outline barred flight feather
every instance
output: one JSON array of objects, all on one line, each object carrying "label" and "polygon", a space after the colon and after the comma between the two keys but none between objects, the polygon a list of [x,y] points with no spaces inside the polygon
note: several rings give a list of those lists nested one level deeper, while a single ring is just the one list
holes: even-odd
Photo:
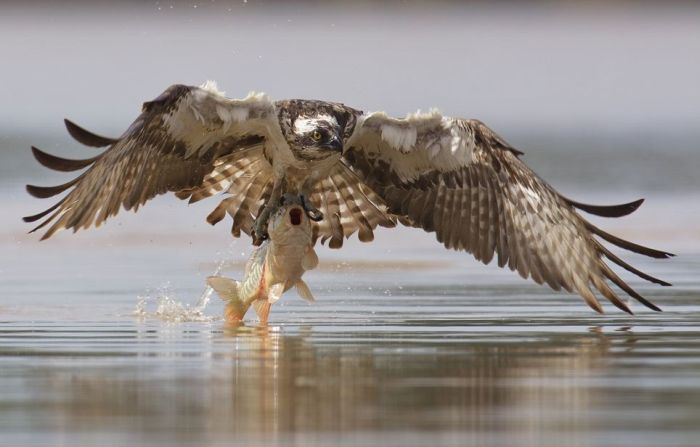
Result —
[{"label": "barred flight feather", "polygon": [[[44,212],[29,216],[24,220],[33,221],[45,218],[32,232],[51,224],[41,239],[47,239],[63,228],[81,229],[99,225],[122,208],[135,210],[152,197],[170,191],[186,195],[188,189],[200,186],[205,176],[213,170],[215,160],[250,147],[259,147],[271,128],[278,126],[273,104],[267,97],[259,96],[249,97],[242,101],[227,99],[208,89],[174,84],[154,100],[145,103],[141,114],[119,139],[103,137],[90,132],[67,120],[65,122],[68,132],[78,141],[89,146],[99,147],[108,146],[102,154],[87,160],[70,160],[54,156],[34,148],[33,154],[41,164],[57,171],[86,170],[73,180],[55,187],[27,186],[27,191],[36,197],[47,198],[71,189],[64,198]],[[217,107],[237,109],[245,106],[254,118],[244,124],[223,122],[216,111]],[[282,137],[280,131],[272,137]]]},{"label": "barred flight feather", "polygon": [[378,226],[389,227],[395,226],[396,222],[388,213],[382,199],[364,185],[353,171],[339,163],[327,178],[321,181],[310,198],[311,202],[323,212],[325,216],[337,216],[332,219],[324,219],[320,222],[314,224],[318,229],[318,234],[324,244],[327,239],[331,248],[340,248],[344,241],[357,231],[360,241],[371,241],[374,236],[373,230]]},{"label": "barred flight feather", "polygon": [[432,232],[448,248],[470,252],[481,262],[490,263],[496,255],[497,263],[556,290],[563,289],[580,294],[590,307],[601,313],[602,308],[593,292],[592,287],[618,308],[631,313],[630,309],[604,281],[610,280],[630,296],[655,311],[659,308],[642,297],[617,276],[604,262],[605,258],[644,279],[662,285],[668,284],[625,263],[596,240],[594,236],[626,249],[652,257],[663,258],[672,254],[641,246],[611,235],[590,224],[577,213],[575,209],[607,217],[619,217],[631,213],[641,204],[641,200],[620,205],[600,206],[575,202],[560,195],[526,166],[519,158],[523,154],[481,123],[474,120],[452,120],[436,125],[435,115],[398,120],[379,114],[371,114],[357,121],[363,123],[355,132],[344,155],[345,161],[362,180],[383,199],[391,213],[395,214],[400,222]]}]

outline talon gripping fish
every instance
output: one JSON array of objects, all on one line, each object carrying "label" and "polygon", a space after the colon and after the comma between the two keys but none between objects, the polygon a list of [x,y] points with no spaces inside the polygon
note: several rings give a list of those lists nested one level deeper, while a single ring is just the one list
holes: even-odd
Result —
[{"label": "talon gripping fish", "polygon": [[280,299],[284,292],[295,286],[301,298],[313,303],[314,297],[306,284],[302,279],[304,272],[315,268],[318,264],[318,258],[313,247],[312,230],[310,220],[298,197],[286,195],[280,206],[274,211],[268,225],[269,238],[253,251],[246,266],[244,279],[240,281],[218,276],[208,277],[207,282],[226,303],[225,316],[226,321],[232,323],[240,322],[252,304],[262,324],[267,322],[271,305]]}]

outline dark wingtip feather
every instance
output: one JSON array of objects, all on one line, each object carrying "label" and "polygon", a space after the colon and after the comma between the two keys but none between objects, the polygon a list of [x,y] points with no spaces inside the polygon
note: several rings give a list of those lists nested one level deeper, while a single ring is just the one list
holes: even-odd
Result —
[{"label": "dark wingtip feather", "polygon": [[615,293],[607,284],[603,279],[596,277],[592,278],[592,282],[601,294],[606,298],[615,306],[619,309],[631,315],[633,315],[632,311],[627,304],[618,297]]},{"label": "dark wingtip feather", "polygon": [[58,201],[57,203],[46,210],[34,215],[28,216],[23,217],[22,220],[25,222],[29,223],[34,222],[42,218],[53,211],[57,208],[63,203],[65,199]]},{"label": "dark wingtip feather", "polygon": [[641,278],[653,283],[664,286],[671,286],[671,284],[667,282],[647,274],[633,267],[614,254],[609,250],[601,244],[597,243],[598,247],[601,253],[608,258],[608,259],[616,264]]},{"label": "dark wingtip feather", "polygon": [[657,306],[640,295],[635,291],[628,286],[627,285],[627,289],[622,288],[624,290],[639,302],[648,308],[654,311],[659,312],[663,312],[663,310]]},{"label": "dark wingtip feather", "polygon": [[614,305],[619,309],[620,309],[630,315],[634,315],[633,311],[628,307],[625,306],[625,307],[620,306],[613,302]]},{"label": "dark wingtip feather", "polygon": [[54,186],[46,186],[26,185],[26,189],[28,193],[34,197],[39,198],[48,198],[56,195],[61,193],[71,187],[75,185],[82,177],[80,176],[66,183],[60,185]]},{"label": "dark wingtip feather", "polygon": [[64,123],[68,132],[76,140],[85,145],[93,147],[104,147],[115,143],[120,140],[94,134],[81,127],[67,119],[64,119]]},{"label": "dark wingtip feather", "polygon": [[26,185],[26,189],[29,194],[37,198],[46,198],[54,196],[64,191],[73,186],[81,180],[85,175],[84,173],[65,183],[60,185],[47,187],[32,185]]},{"label": "dark wingtip feather", "polygon": [[663,312],[663,310],[637,293],[631,289],[630,290],[636,294],[631,296],[650,309],[657,312]]},{"label": "dark wingtip feather", "polygon": [[643,297],[637,292],[633,289],[627,284],[608,267],[606,266],[603,270],[604,275],[615,284],[629,295],[647,307],[653,310],[658,312],[662,312],[662,309],[657,306]]},{"label": "dark wingtip feather", "polygon": [[62,192],[54,187],[44,187],[32,185],[26,185],[26,191],[34,197],[39,198],[48,198],[53,196]]},{"label": "dark wingtip feather", "polygon": [[32,145],[31,149],[34,157],[41,165],[54,170],[64,172],[68,172],[78,170],[88,166],[95,161],[97,157],[79,160],[62,158],[47,153]]},{"label": "dark wingtip feather", "polygon": [[[55,210],[66,201],[65,196],[63,199],[53,206],[47,210],[35,216],[29,216],[30,220],[37,216],[37,220],[52,211],[56,211],[45,219],[38,225],[29,231],[28,233],[33,233],[44,227],[54,220],[61,212],[61,209]],[[55,224],[42,236],[41,241],[47,239],[57,231],[61,228]]]},{"label": "dark wingtip feather", "polygon": [[615,205],[592,205],[574,201],[566,197],[562,196],[563,199],[570,205],[576,208],[591,214],[600,216],[613,218],[626,216],[632,213],[638,209],[644,201],[644,199],[639,199],[635,201],[627,203]]},{"label": "dark wingtip feather", "polygon": [[676,256],[673,254],[668,252],[662,251],[639,245],[612,235],[593,225],[589,222],[584,220],[584,224],[588,230],[604,239],[605,240],[617,246],[633,252],[645,255],[653,258],[662,259]]},{"label": "dark wingtip feather", "polygon": [[634,315],[634,314],[630,308],[625,304],[621,301],[611,301],[612,304],[619,309],[630,315]]},{"label": "dark wingtip feather", "polygon": [[40,219],[51,211],[47,210],[34,215],[26,216],[22,217],[22,220],[27,223],[35,222],[35,221]]}]

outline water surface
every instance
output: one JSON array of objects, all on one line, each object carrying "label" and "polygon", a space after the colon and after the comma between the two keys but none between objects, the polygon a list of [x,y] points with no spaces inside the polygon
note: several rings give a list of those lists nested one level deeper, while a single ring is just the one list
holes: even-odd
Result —
[{"label": "water surface", "polygon": [[0,167],[0,368],[0,445],[183,446],[187,445],[410,446],[697,446],[700,433],[700,209],[693,168],[699,160],[691,148],[664,153],[652,141],[642,150],[650,156],[641,158],[634,144],[619,144],[617,153],[564,151],[551,140],[527,160],[568,195],[584,202],[615,203],[647,196],[647,204],[625,219],[593,219],[596,224],[617,235],[680,254],[671,260],[652,260],[627,253],[619,253],[637,267],[674,284],[670,289],[652,285],[620,272],[640,292],[665,310],[658,314],[636,304],[631,317],[606,304],[606,315],[595,315],[578,296],[553,292],[493,266],[483,266],[464,254],[444,250],[431,235],[408,229],[379,231],[372,245],[351,240],[341,251],[319,248],[321,266],[305,276],[318,301],[310,306],[290,292],[273,308],[269,327],[260,328],[252,321],[239,328],[226,327],[221,320],[223,305],[215,296],[203,309],[195,309],[206,279],[225,260],[224,274],[238,279],[250,249],[248,240],[231,242],[226,222],[212,228],[203,221],[217,200],[208,200],[190,207],[173,198],[157,198],[136,214],[122,213],[99,229],[73,235],[67,232],[41,243],[18,218],[49,206],[24,194],[23,183],[53,184],[66,180],[61,174],[48,175],[27,156],[29,143],[55,148],[62,137],[15,135],[0,141],[2,152],[11,154]]},{"label": "water surface", "polygon": [[[203,277],[215,268],[213,261],[197,265],[176,256],[183,246],[156,238],[157,250],[151,244],[103,247],[88,238],[43,247],[33,270],[25,262],[41,249],[22,246],[0,287],[0,431],[4,445],[243,445],[528,446],[695,446],[700,436],[700,311],[697,275],[700,256],[688,254],[667,262],[636,260],[638,265],[677,284],[672,288],[652,287],[632,279],[632,284],[666,311],[657,314],[635,305],[636,316],[628,316],[607,305],[608,315],[595,315],[576,296],[554,293],[495,269],[418,245],[425,255],[423,261],[407,261],[403,254],[393,255],[381,236],[371,260],[353,260],[359,249],[351,245],[345,260],[335,259],[328,250],[321,252],[322,268],[306,276],[319,301],[310,306],[290,292],[272,311],[270,327],[258,327],[252,321],[241,327],[226,327],[220,319],[222,305],[216,298],[191,322],[176,321],[192,309],[203,289]],[[222,249],[219,257],[244,258],[237,247]],[[240,261],[226,267],[225,275],[240,276]],[[205,244],[187,255],[195,259],[212,248]],[[168,286],[154,282],[160,275],[176,281]]]}]

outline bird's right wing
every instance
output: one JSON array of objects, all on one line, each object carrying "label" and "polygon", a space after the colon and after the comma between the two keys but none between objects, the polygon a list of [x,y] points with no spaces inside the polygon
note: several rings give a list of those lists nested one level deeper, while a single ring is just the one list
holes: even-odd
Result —
[{"label": "bird's right wing", "polygon": [[[71,188],[69,193],[52,207],[41,213],[23,218],[29,223],[45,218],[32,232],[52,223],[42,239],[46,239],[62,228],[78,229],[100,224],[109,217],[116,214],[122,206],[126,209],[135,209],[156,195],[170,191],[175,192],[199,186],[218,160],[231,155],[261,150],[265,141],[282,139],[274,104],[265,94],[252,94],[241,100],[227,98],[217,91],[214,83],[208,82],[200,87],[173,85],[155,99],[144,104],[141,114],[120,138],[112,139],[93,134],[66,120],[69,133],[80,142],[89,146],[109,146],[104,152],[92,158],[83,160],[68,160],[48,154],[36,148],[32,148],[35,158],[44,166],[61,171],[71,171],[87,168],[82,174],[67,183],[54,187],[27,186],[28,193],[39,198],[51,197]],[[262,164],[267,162],[260,156]]]}]

